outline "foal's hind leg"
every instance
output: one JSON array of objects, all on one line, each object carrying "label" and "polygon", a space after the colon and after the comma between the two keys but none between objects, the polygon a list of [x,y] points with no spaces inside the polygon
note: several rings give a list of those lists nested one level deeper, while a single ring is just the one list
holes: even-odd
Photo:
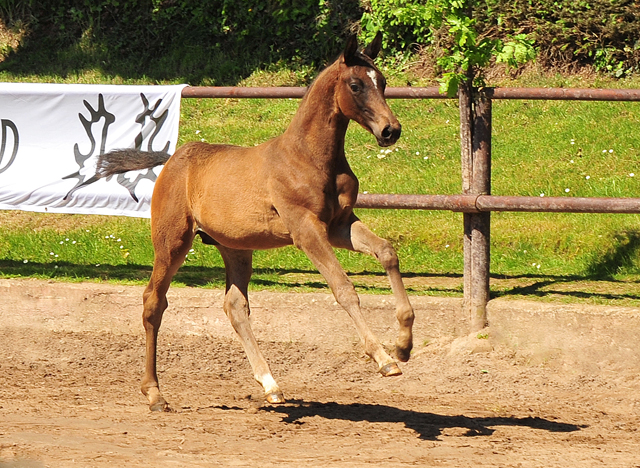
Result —
[{"label": "foal's hind leg", "polygon": [[225,264],[226,274],[226,293],[224,303],[224,310],[241,341],[253,370],[255,379],[261,384],[265,392],[265,397],[268,402],[274,404],[285,402],[283,395],[273,377],[266,361],[259,349],[256,339],[253,333],[249,319],[250,312],[247,291],[248,285],[252,272],[252,250],[234,250],[218,246]]},{"label": "foal's hind leg", "polygon": [[[159,384],[157,374],[156,357],[158,333],[164,312],[168,305],[166,295],[172,279],[183,262],[192,244],[194,236],[189,226],[180,226],[178,221],[170,221],[171,229],[155,229],[152,234],[155,252],[154,265],[149,283],[143,294],[143,323],[146,333],[146,355],[145,372],[141,386],[142,393],[148,398],[150,411],[169,411],[169,406],[159,390]],[[163,220],[158,220],[155,224],[161,224]]]},{"label": "foal's hind leg", "polygon": [[338,226],[330,232],[331,241],[334,246],[348,249],[372,255],[379,260],[387,273],[396,302],[396,316],[399,323],[399,333],[396,343],[396,355],[400,361],[405,362],[409,360],[413,342],[412,328],[414,320],[414,312],[409,300],[400,274],[398,257],[394,249],[388,241],[379,237],[370,230],[353,214],[346,225]]}]

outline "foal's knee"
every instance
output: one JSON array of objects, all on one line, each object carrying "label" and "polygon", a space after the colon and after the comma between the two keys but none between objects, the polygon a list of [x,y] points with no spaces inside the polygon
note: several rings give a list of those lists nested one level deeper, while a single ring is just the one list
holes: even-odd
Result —
[{"label": "foal's knee", "polygon": [[380,247],[376,253],[377,258],[385,269],[386,270],[395,269],[399,269],[399,261],[398,256],[395,250],[389,241],[383,240]]}]

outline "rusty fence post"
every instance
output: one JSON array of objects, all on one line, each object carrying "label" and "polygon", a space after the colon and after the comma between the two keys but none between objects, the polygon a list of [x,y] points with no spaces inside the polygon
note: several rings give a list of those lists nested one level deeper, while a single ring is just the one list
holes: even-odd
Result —
[{"label": "rusty fence post", "polygon": [[[470,309],[471,332],[477,332],[488,325],[487,314],[487,304],[490,298],[490,234],[491,212],[481,212],[479,213],[471,213],[470,231],[471,241],[471,285]],[[491,89],[481,89],[473,95],[473,120],[472,153],[473,165],[471,190],[474,195],[491,195],[491,126],[492,112]]]},{"label": "rusty fence post", "polygon": [[[471,185],[472,179],[473,160],[472,145],[473,126],[472,111],[472,76],[469,79],[460,83],[458,89],[460,124],[461,163],[462,181],[462,193],[466,195],[472,193]],[[471,262],[472,247],[471,226],[471,213],[464,212],[463,215],[464,236],[463,243],[464,261],[463,284],[463,312],[471,317],[471,304],[472,288],[471,281],[472,277]]]},{"label": "rusty fence post", "polygon": [[[459,92],[462,180],[462,189],[464,194],[477,195],[491,195],[491,89],[474,90],[469,81],[460,85]],[[469,315],[471,332],[479,331],[488,325],[487,316],[487,304],[489,300],[490,248],[490,211],[479,213],[464,213],[464,289],[463,310]]]}]

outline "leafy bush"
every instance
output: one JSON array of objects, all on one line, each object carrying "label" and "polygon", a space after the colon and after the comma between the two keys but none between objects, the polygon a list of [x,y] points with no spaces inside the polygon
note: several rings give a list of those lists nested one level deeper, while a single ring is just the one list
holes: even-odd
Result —
[{"label": "leafy bush", "polygon": [[559,67],[593,65],[597,70],[619,76],[632,72],[640,71],[640,24],[637,20],[640,16],[640,2],[627,0],[486,0],[486,8],[479,8],[478,12],[491,28],[497,28],[507,31],[516,31],[528,34],[534,39],[540,52],[538,59],[545,67]]},{"label": "leafy bush", "polygon": [[471,3],[478,38],[513,44],[498,52],[515,60],[526,51],[525,37],[536,42],[538,63],[547,68],[569,68],[590,65],[603,72],[618,76],[640,71],[640,5],[637,0],[424,0],[233,0],[0,0],[0,18],[9,26],[18,23],[28,31],[27,40],[1,67],[26,67],[31,72],[65,73],[65,69],[41,70],[45,66],[70,67],[101,66],[105,72],[128,76],[146,75],[157,79],[183,78],[194,84],[232,84],[256,69],[279,63],[294,69],[317,68],[334,57],[341,48],[347,35],[361,28],[363,38],[371,39],[379,29],[385,32],[383,48],[387,55],[402,59],[422,47],[436,47],[440,52],[433,55],[437,58],[455,49],[448,19],[439,27],[433,8],[443,4],[453,4],[462,9]]},{"label": "leafy bush", "polygon": [[386,50],[392,54],[403,53],[408,49],[434,45],[446,49],[455,48],[455,42],[440,31],[433,10],[447,3],[462,9],[471,6],[475,27],[480,37],[512,42],[513,48],[505,52],[513,52],[512,59],[526,52],[526,45],[522,41],[525,37],[534,41],[538,50],[538,60],[544,68],[568,68],[593,65],[597,70],[619,76],[640,70],[640,24],[637,20],[640,15],[640,2],[628,0],[462,0],[441,1],[401,0],[370,0],[362,19],[363,37],[372,37],[379,28],[387,33],[384,44]]},{"label": "leafy bush", "polygon": [[146,73],[158,78],[171,78],[163,75],[163,70],[177,71],[196,84],[209,75],[218,83],[232,82],[265,64],[279,62],[318,66],[331,59],[340,49],[347,34],[362,13],[358,0],[257,0],[250,2],[232,0],[59,0],[43,2],[32,0],[2,0],[12,4],[0,11],[6,21],[20,12],[22,21],[29,23],[30,35],[23,47],[33,53],[48,51],[45,55],[75,48],[79,54],[98,55],[106,68],[113,68],[116,62],[137,68],[127,74]]}]

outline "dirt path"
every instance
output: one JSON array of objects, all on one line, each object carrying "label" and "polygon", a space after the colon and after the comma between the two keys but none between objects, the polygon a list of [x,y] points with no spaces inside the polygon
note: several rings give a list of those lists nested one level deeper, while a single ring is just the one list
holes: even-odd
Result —
[{"label": "dirt path", "polygon": [[[221,309],[222,292],[197,289],[174,289],[161,336],[159,363],[164,391],[175,413],[150,414],[138,387],[142,369],[143,341],[139,316],[141,288],[91,284],[67,284],[0,279],[0,467],[231,466],[354,467],[358,466],[517,467],[640,467],[640,313],[637,309],[555,305],[510,301],[493,301],[490,312],[492,326],[487,339],[467,337],[458,299],[412,297],[417,314],[416,349],[401,378],[382,379],[363,354],[349,319],[328,294],[252,294],[254,329],[289,402],[282,406],[266,406],[239,344]],[[386,345],[395,339],[391,298],[383,296],[363,296],[363,304],[370,323]]]}]

